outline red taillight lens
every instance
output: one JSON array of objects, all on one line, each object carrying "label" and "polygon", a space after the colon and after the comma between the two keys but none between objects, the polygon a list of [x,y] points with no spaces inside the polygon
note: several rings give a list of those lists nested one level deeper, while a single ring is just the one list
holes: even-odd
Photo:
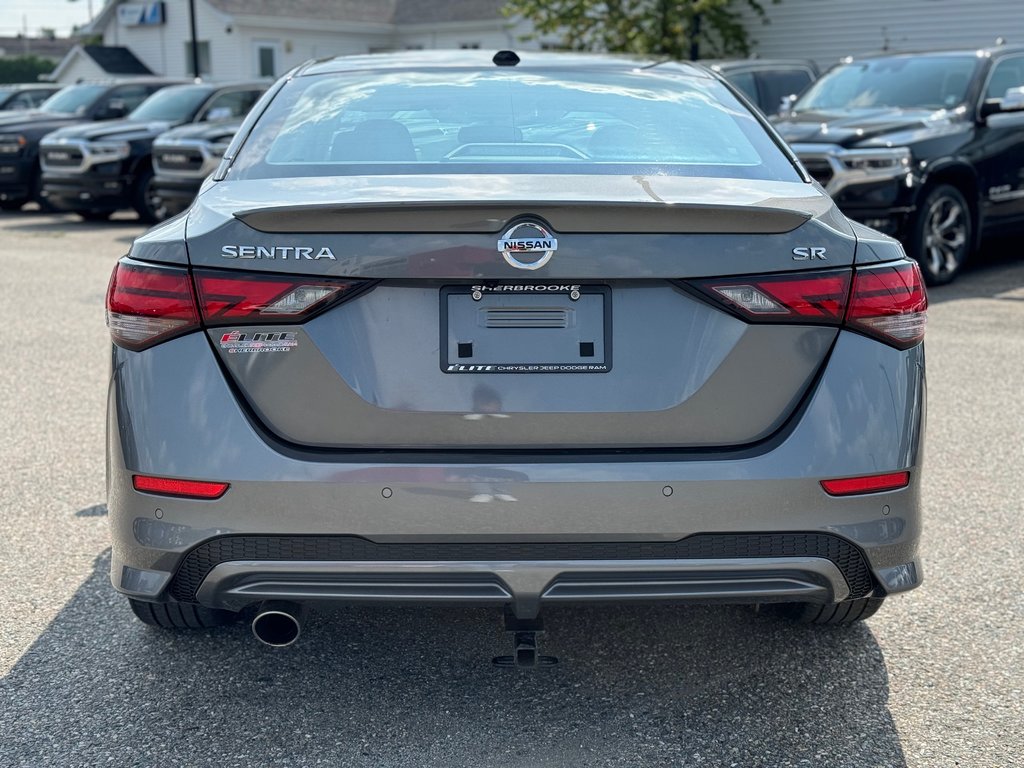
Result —
[{"label": "red taillight lens", "polygon": [[927,320],[927,297],[919,266],[916,262],[903,262],[893,265],[884,265],[859,269],[855,271],[851,298],[846,320],[849,326],[878,338],[901,349],[906,349],[920,342],[924,336]]},{"label": "red taillight lens", "polygon": [[748,320],[766,322],[793,322],[837,325],[841,323],[845,313],[850,287],[850,269],[830,271],[780,274],[692,281],[688,283],[715,300],[725,304]]},{"label": "red taillight lens", "polygon": [[364,280],[348,280],[272,274],[238,274],[218,271],[194,270],[194,276],[204,323],[211,325],[230,325],[293,322],[306,319],[348,297],[369,284]]},{"label": "red taillight lens", "polygon": [[107,323],[115,344],[134,350],[140,350],[200,327],[200,315],[204,324],[212,326],[301,322],[373,285],[375,281],[253,273],[237,273],[197,269],[191,277],[186,268],[150,265],[123,259],[117,264],[111,277],[107,295]]},{"label": "red taillight lens", "polygon": [[828,494],[835,496],[844,496],[896,490],[906,487],[909,483],[910,473],[906,471],[859,477],[828,480],[821,481],[821,485]]},{"label": "red taillight lens", "polygon": [[711,279],[688,281],[687,285],[728,308],[750,322],[775,323],[784,322],[823,325],[841,325],[876,338],[900,349],[908,349],[923,340],[927,317],[927,298],[918,263],[911,261],[900,262],[852,269]]},{"label": "red taillight lens", "polygon": [[133,487],[138,491],[162,495],[202,499],[216,499],[221,497],[230,486],[226,483],[175,479],[141,475],[133,475]]},{"label": "red taillight lens", "polygon": [[182,268],[146,265],[122,259],[115,267],[109,284],[106,301],[107,324],[114,342],[129,349],[137,350],[197,328],[199,321],[194,295],[187,270]]}]

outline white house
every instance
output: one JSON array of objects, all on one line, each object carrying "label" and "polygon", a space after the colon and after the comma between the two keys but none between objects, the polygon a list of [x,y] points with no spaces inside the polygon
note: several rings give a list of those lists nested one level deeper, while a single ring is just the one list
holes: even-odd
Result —
[{"label": "white house", "polygon": [[826,67],[844,56],[887,51],[899,52],[941,49],[973,49],[995,45],[998,37],[1015,44],[1024,43],[1024,2],[1020,0],[782,0],[777,4],[762,0],[770,23],[764,24],[748,4],[734,1],[736,9],[741,11],[754,49],[761,58],[808,58]]},{"label": "white house", "polygon": [[[459,48],[541,48],[539,41],[522,41],[532,26],[520,20],[510,21],[501,12],[507,0],[194,0],[200,72],[215,81],[277,76],[307,59],[333,55],[408,49]],[[764,23],[743,0],[733,0],[735,9],[741,13],[756,54],[762,58],[808,58],[826,67],[844,56],[885,50],[898,51],[990,46],[1000,37],[1014,43],[1024,43],[1023,0],[783,0],[778,3],[762,0],[770,23]],[[102,35],[104,47],[128,51],[151,73],[173,77],[192,76],[188,0],[108,0],[86,31]],[[53,77],[62,83],[100,74],[122,74],[96,64],[97,57],[127,66],[124,54],[74,49],[58,67]]]},{"label": "white house", "polygon": [[[509,22],[500,12],[506,0],[194,0],[196,33],[201,74],[217,81],[279,76],[292,67],[309,59],[333,55],[407,49],[539,47],[537,43],[523,43],[518,38],[530,27]],[[189,0],[126,2],[109,0],[86,31],[102,35],[104,46],[128,48],[152,73],[174,77],[192,76],[190,37]],[[57,79],[65,82],[73,79],[58,73]]]}]

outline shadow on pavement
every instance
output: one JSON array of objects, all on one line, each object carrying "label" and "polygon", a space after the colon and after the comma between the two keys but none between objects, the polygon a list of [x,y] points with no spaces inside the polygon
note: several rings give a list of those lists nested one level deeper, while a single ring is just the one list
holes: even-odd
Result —
[{"label": "shadow on pavement", "polygon": [[987,240],[979,252],[964,266],[963,271],[951,285],[930,288],[928,292],[929,302],[933,304],[955,300],[974,298],[993,298],[1014,301],[1024,300],[1024,293],[1010,296],[1001,295],[1024,287],[1024,240],[1018,237]]},{"label": "shadow on pavement", "polygon": [[135,230],[130,234],[111,237],[118,242],[130,242],[149,227],[139,221],[133,213],[120,213],[110,220],[104,221],[86,221],[74,214],[66,213],[47,213],[37,210],[27,210],[19,212],[0,212],[6,230],[32,235],[51,235],[72,232],[104,232],[115,233],[121,230]]},{"label": "shadow on pavement", "polygon": [[884,659],[868,625],[834,631],[786,625],[742,607],[615,607],[562,609],[548,613],[544,650],[562,658],[556,668],[526,672],[493,668],[491,655],[508,652],[497,609],[362,607],[313,615],[296,647],[275,651],[256,644],[246,624],[210,631],[174,633],[143,627],[108,585],[109,552],[96,560],[94,573],[0,684],[0,765],[13,765],[352,766],[656,766],[905,766],[902,748],[887,706],[889,687]]}]

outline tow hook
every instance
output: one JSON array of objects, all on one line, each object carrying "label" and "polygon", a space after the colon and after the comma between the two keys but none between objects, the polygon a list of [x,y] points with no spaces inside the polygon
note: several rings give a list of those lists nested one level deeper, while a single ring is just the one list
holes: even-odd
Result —
[{"label": "tow hook", "polygon": [[513,655],[497,656],[493,658],[493,664],[498,667],[509,668],[531,668],[555,666],[558,662],[558,658],[553,656],[539,654],[538,636],[544,632],[542,620],[538,617],[531,619],[521,619],[516,617],[512,611],[506,609],[504,616],[505,631],[512,635]]}]

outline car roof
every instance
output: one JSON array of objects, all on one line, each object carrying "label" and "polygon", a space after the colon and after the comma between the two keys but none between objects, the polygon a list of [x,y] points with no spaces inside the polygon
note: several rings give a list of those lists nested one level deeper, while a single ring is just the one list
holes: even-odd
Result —
[{"label": "car roof", "polygon": [[968,49],[959,48],[955,49],[942,49],[907,51],[881,51],[855,55],[843,58],[842,62],[894,58],[941,56],[972,56],[982,58],[989,58],[1002,55],[1024,53],[1024,45],[1013,45],[1011,46],[997,46]]},{"label": "car roof", "polygon": [[802,67],[817,71],[816,63],[808,59],[772,59],[748,58],[746,59],[723,59],[701,60],[696,63],[718,71],[725,71],[736,69],[782,67]]},{"label": "car roof", "polygon": [[38,82],[40,83],[8,83],[0,84],[0,89],[7,90],[33,90],[37,89],[54,90],[58,90],[66,86],[62,84]]},{"label": "car roof", "polygon": [[201,80],[199,81],[192,81],[176,82],[169,86],[173,88],[188,87],[205,87],[212,90],[231,89],[242,89],[246,88],[259,89],[268,89],[272,83],[266,80],[217,82]]},{"label": "car roof", "polygon": [[497,51],[471,49],[467,50],[436,50],[338,56],[306,63],[295,72],[296,76],[314,75],[354,71],[396,69],[463,69],[468,68],[525,70],[532,69],[560,69],[628,71],[658,67],[660,71],[669,71],[705,78],[709,76],[702,68],[685,62],[667,61],[663,59],[626,55],[592,54],[564,52],[528,51],[515,52],[520,62],[513,67],[496,65],[493,61]]}]

